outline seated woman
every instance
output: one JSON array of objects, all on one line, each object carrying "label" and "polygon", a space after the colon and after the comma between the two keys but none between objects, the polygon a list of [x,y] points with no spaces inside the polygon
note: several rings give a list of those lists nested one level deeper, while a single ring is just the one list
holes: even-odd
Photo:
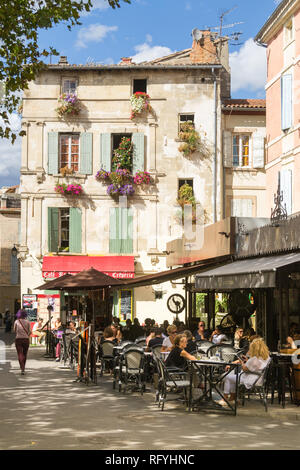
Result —
[{"label": "seated woman", "polygon": [[177,334],[177,327],[174,325],[170,325],[169,327],[168,325],[167,332],[168,336],[165,338],[163,342],[161,351],[164,352],[171,351],[174,345],[174,341]]},{"label": "seated woman", "polygon": [[115,341],[116,340],[117,343],[121,342],[122,338],[121,328],[117,325],[115,324],[111,324],[110,327],[113,333],[113,337]]},{"label": "seated woman", "polygon": [[187,337],[187,345],[185,349],[189,354],[192,354],[193,352],[197,352],[197,345],[196,340],[195,342],[192,334],[191,331],[187,330],[185,330],[183,334]]},{"label": "seated woman", "polygon": [[[261,385],[261,379],[257,380],[258,378],[257,373],[262,373],[267,366],[270,360],[269,350],[262,338],[256,338],[251,342],[248,353],[249,359],[245,362],[240,361],[242,365],[242,370],[239,374],[239,379],[240,383],[245,385],[246,388],[250,389],[255,382],[259,385]],[[224,396],[227,401],[234,401],[236,397],[235,392],[236,374],[234,369],[224,379]],[[227,406],[226,400],[220,400],[218,403],[223,406]]]},{"label": "seated woman", "polygon": [[100,344],[102,344],[104,340],[105,341],[110,341],[117,345],[118,344],[118,340],[117,339],[114,335],[114,332],[112,328],[110,327],[106,327],[104,330],[103,335],[100,340]]},{"label": "seated woman", "polygon": [[243,350],[241,351],[245,354],[248,352],[249,348],[249,342],[250,344],[249,338],[248,338],[244,335],[244,331],[242,327],[237,327],[237,328],[234,335],[234,348],[238,350]]},{"label": "seated woman", "polygon": [[175,336],[174,345],[172,349],[165,362],[166,367],[175,367],[184,370],[187,368],[187,360],[197,360],[194,356],[190,354],[186,351],[187,341],[187,337],[183,334]]}]

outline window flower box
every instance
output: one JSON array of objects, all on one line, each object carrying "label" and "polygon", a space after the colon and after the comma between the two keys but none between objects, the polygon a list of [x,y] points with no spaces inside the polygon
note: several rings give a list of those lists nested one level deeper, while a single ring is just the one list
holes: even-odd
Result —
[{"label": "window flower box", "polygon": [[76,94],[74,93],[64,93],[59,97],[58,102],[59,106],[55,109],[57,113],[60,118],[67,117],[71,117],[76,116],[80,113],[81,107],[79,100]]},{"label": "window flower box", "polygon": [[151,112],[152,108],[150,104],[150,97],[147,93],[143,92],[136,92],[131,96],[130,100],[131,106],[131,114],[130,119],[134,119],[137,116],[141,114],[145,111],[147,112]]},{"label": "window flower box", "polygon": [[83,191],[83,189],[81,185],[75,184],[68,184],[62,183],[64,184],[57,184],[55,187],[55,192],[66,196],[73,196],[82,195]]},{"label": "window flower box", "polygon": [[131,195],[135,194],[136,189],[135,186],[150,185],[152,181],[149,173],[145,171],[136,172],[133,176],[128,170],[119,168],[113,172],[109,172],[103,169],[98,171],[95,177],[97,181],[104,183],[109,184],[107,190],[107,194],[113,197],[121,195],[131,196]]}]

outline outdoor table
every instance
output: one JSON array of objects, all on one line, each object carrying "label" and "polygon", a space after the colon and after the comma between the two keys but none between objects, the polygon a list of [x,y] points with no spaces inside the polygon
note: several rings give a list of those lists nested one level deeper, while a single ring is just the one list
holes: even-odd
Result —
[{"label": "outdoor table", "polygon": [[[202,411],[210,410],[236,414],[237,408],[238,380],[239,364],[235,363],[231,363],[219,360],[207,359],[200,359],[202,360],[189,361],[190,382],[189,401],[189,410],[193,409],[196,407]],[[236,374],[235,391],[235,399],[234,404],[230,403],[225,399],[224,394],[219,387],[222,383],[225,377],[234,370]],[[193,374],[196,373],[204,384],[203,395],[195,400],[192,400],[193,381]],[[220,401],[222,399],[228,403],[228,407],[223,407],[214,401],[212,397],[213,390],[218,393]],[[226,366],[230,366],[228,370],[225,370]]]}]

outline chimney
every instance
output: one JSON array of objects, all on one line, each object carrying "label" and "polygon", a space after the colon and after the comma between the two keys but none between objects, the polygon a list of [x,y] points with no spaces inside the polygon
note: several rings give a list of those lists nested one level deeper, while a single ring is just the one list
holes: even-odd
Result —
[{"label": "chimney", "polygon": [[205,31],[199,31],[199,39],[194,37],[192,48],[190,53],[190,57],[192,64],[215,64],[219,62],[216,45],[215,44],[213,35],[214,34],[207,30]]},{"label": "chimney", "polygon": [[68,65],[67,56],[60,56],[60,58],[58,64],[61,65]]},{"label": "chimney", "polygon": [[133,65],[132,58],[130,57],[122,57],[121,60],[120,65]]}]

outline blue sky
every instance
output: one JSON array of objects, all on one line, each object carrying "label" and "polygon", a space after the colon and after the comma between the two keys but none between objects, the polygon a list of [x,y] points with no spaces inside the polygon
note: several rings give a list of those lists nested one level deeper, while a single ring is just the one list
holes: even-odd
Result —
[{"label": "blue sky", "polygon": [[[266,72],[266,60],[265,49],[254,44],[253,38],[278,4],[278,0],[209,0],[132,0],[131,6],[121,1],[121,8],[114,10],[108,6],[106,0],[94,0],[92,11],[81,18],[82,25],[74,27],[71,32],[62,24],[50,30],[40,32],[40,48],[55,47],[61,55],[66,55],[70,64],[82,64],[93,62],[107,64],[120,62],[121,57],[133,57],[136,62],[162,56],[191,47],[192,43],[191,31],[195,28],[203,29],[219,27],[221,13],[229,11],[224,18],[224,25],[238,23],[234,27],[224,29],[224,33],[243,32],[237,45],[230,45],[230,61],[232,76],[232,98],[265,98],[264,88]],[[8,141],[0,141],[0,186],[18,184],[21,146],[19,138],[13,147]],[[19,126],[18,118],[14,115],[13,119],[15,127]],[[58,57],[52,57],[52,63],[58,62]]]}]

